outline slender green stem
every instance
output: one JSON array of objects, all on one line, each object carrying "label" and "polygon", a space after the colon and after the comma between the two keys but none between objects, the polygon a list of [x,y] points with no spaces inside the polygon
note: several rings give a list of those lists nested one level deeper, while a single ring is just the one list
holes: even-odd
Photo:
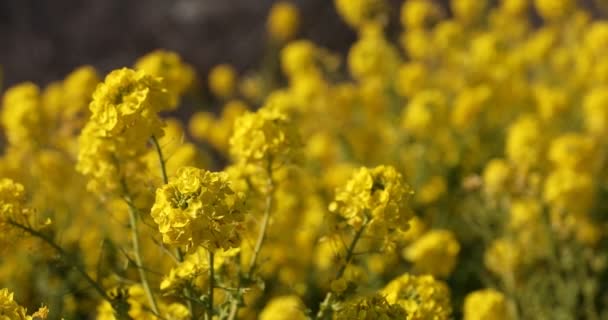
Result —
[{"label": "slender green stem", "polygon": [[269,193],[266,198],[266,203],[262,223],[254,249],[254,251],[249,263],[248,275],[251,277],[255,269],[258,257],[260,253],[262,247],[265,241],[271,213],[272,209],[273,201],[273,186],[271,178],[269,178]]},{"label": "slender green stem", "polygon": [[161,170],[161,174],[163,181],[164,185],[168,183],[168,178],[166,170],[165,161],[162,150],[159,143],[157,138],[154,136],[151,137],[152,144],[153,144],[157,154]]},{"label": "slender green stem", "polygon": [[[166,169],[166,161],[160,145],[158,140],[155,136],[151,136],[151,140],[157,154],[159,164],[161,172],[161,176],[163,180],[163,184],[168,184],[168,177]],[[194,307],[191,300],[192,295],[189,288],[185,287],[183,293],[187,299],[187,306],[190,312],[192,319],[195,317],[194,312]],[[176,248],[175,251],[176,256],[179,262],[184,262],[184,255],[180,248]]]},{"label": "slender green stem", "polygon": [[101,285],[97,282],[85,271],[83,267],[76,262],[72,261],[71,257],[62,247],[57,244],[51,239],[39,231],[24,225],[9,220],[8,223],[30,234],[35,237],[39,238],[50,246],[65,260],[64,262],[70,265],[81,274],[81,275],[95,290],[103,299],[111,303],[112,299],[108,296],[106,292]]},{"label": "slender green stem", "polygon": [[132,243],[134,256],[139,274],[141,283],[151,307],[152,311],[159,316],[158,307],[150,286],[149,283],[146,272],[143,267],[143,260],[141,256],[140,247],[138,227],[137,218],[137,209],[134,205],[130,197],[127,192],[125,198],[129,208],[129,216],[130,222]]},{"label": "slender green stem", "polygon": [[[350,244],[347,249],[346,256],[343,264],[338,271],[335,278],[337,280],[342,277],[354,254],[356,246],[362,235],[369,221],[366,219],[360,228],[356,232]],[[327,311],[333,299],[333,292],[329,291],[321,304],[318,312],[315,318],[316,320],[324,319]]]},{"label": "slender green stem", "polygon": [[[245,279],[250,280],[253,276],[261,249],[265,241],[266,237],[273,205],[274,189],[274,183],[272,179],[272,159],[268,159],[267,167],[266,170],[268,175],[267,182],[267,192],[265,208],[259,233],[255,244],[253,253],[249,262],[248,269],[245,275]],[[240,281],[237,290],[237,297],[231,303],[230,312],[228,318],[229,320],[233,320],[237,318],[239,304],[242,294]]]},{"label": "slender green stem", "polygon": [[208,252],[209,266],[209,274],[208,297],[208,303],[207,312],[208,320],[212,320],[213,319],[214,307],[214,287],[215,283],[214,274],[214,254],[213,252],[209,250]]}]

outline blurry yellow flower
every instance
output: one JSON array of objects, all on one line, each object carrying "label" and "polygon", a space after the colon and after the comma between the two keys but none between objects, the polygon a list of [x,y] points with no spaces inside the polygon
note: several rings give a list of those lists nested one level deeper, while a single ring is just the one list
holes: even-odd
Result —
[{"label": "blurry yellow flower", "polygon": [[483,289],[485,290],[480,290],[469,293],[465,298],[464,307],[464,320],[508,320],[512,318],[509,315],[508,301],[503,294],[493,289]]},{"label": "blurry yellow flower", "polygon": [[486,249],[484,256],[484,262],[486,267],[491,271],[498,275],[508,277],[512,276],[516,272],[517,272],[522,262],[522,255],[521,248],[517,246],[514,242],[504,238],[500,238],[492,242],[489,248]]},{"label": "blurry yellow flower", "polygon": [[506,148],[505,152],[509,159],[518,167],[524,169],[530,168],[539,163],[542,150],[542,136],[540,124],[537,118],[527,115],[519,118],[512,124],[509,126],[506,139]]},{"label": "blurry yellow flower", "polygon": [[305,311],[305,307],[300,299],[296,296],[280,296],[271,299],[266,305],[259,315],[259,320],[303,320],[308,319]]},{"label": "blurry yellow flower", "polygon": [[508,190],[509,184],[512,180],[512,169],[508,162],[503,159],[492,159],[487,163],[485,168],[483,172],[483,184],[485,192],[491,195],[495,195]]},{"label": "blurry yellow flower", "polygon": [[[183,62],[178,54],[174,52],[163,50],[156,50],[138,59],[135,64],[135,69],[143,71],[153,76],[162,78],[163,84],[167,89],[175,98],[179,99],[185,92],[191,88],[195,80],[195,72],[193,67]],[[178,102],[172,105],[177,106]]]},{"label": "blurry yellow flower", "polygon": [[38,145],[43,144],[47,137],[43,135],[45,124],[45,117],[42,107],[39,89],[34,83],[24,83],[8,88],[4,95],[0,117],[9,144],[17,146],[25,147],[29,145]]},{"label": "blurry yellow flower", "polygon": [[444,177],[438,175],[430,178],[419,190],[416,194],[415,197],[419,203],[424,204],[430,204],[434,202],[440,198],[447,190],[447,184]]},{"label": "blurry yellow flower", "polygon": [[234,94],[237,80],[237,76],[236,71],[233,67],[227,64],[221,64],[213,67],[209,73],[209,88],[214,95],[220,98],[225,99],[230,97]]},{"label": "blurry yellow flower", "polygon": [[435,280],[431,275],[415,276],[409,274],[405,274],[389,282],[381,292],[385,297],[388,303],[401,305],[405,311],[406,315],[403,319],[410,320],[446,320],[451,318],[452,309],[450,299],[450,293],[447,285],[443,281]]},{"label": "blurry yellow flower", "polygon": [[399,57],[398,52],[394,46],[385,39],[382,27],[377,24],[368,24],[363,26],[360,32],[361,35],[358,41],[354,43],[349,51],[348,60],[349,71],[353,77],[360,80],[372,77],[387,78],[391,78],[399,64]]},{"label": "blurry yellow flower", "polygon": [[357,28],[368,22],[376,22],[384,20],[386,5],[384,0],[334,0],[335,7],[342,19],[351,26]]},{"label": "blurry yellow flower", "polygon": [[401,7],[400,20],[403,27],[412,29],[425,27],[439,17],[441,12],[441,8],[437,6],[434,2],[425,0],[408,0],[410,1],[405,1]]},{"label": "blurry yellow flower", "polygon": [[575,3],[571,0],[534,0],[535,7],[542,18],[546,20],[551,21],[557,20],[565,16],[570,13]]},{"label": "blurry yellow flower", "polygon": [[456,239],[455,235],[451,231],[445,230],[436,230],[434,229],[423,235],[404,250],[404,257],[414,264],[414,269],[417,273],[424,274],[429,274],[438,277],[448,277],[456,265],[458,255],[460,250],[460,245]]},{"label": "blurry yellow flower", "polygon": [[412,216],[409,202],[413,192],[400,173],[390,166],[379,166],[372,169],[363,167],[355,172],[345,186],[337,190],[334,202],[330,203],[330,211],[335,212],[345,219],[347,223],[357,230],[367,221],[371,233],[378,237],[387,236],[390,230],[396,229],[405,230],[409,227],[408,223]]},{"label": "blurry yellow flower", "polygon": [[253,113],[247,112],[236,119],[234,132],[230,140],[230,153],[235,160],[250,163],[256,163],[271,160],[280,163],[291,162],[301,143],[298,132],[288,115],[281,111],[268,105]]},{"label": "blurry yellow flower", "polygon": [[297,7],[289,2],[276,2],[271,9],[267,21],[267,28],[271,38],[277,41],[284,42],[293,38],[298,30],[299,24],[299,13]]},{"label": "blurry yellow flower", "polygon": [[608,87],[598,87],[589,91],[585,96],[583,102],[584,120],[585,128],[590,132],[598,135],[608,133]]},{"label": "blurry yellow flower", "polygon": [[465,24],[469,24],[475,22],[480,18],[487,6],[487,0],[450,0],[450,6],[456,18]]},{"label": "blurry yellow flower", "polygon": [[587,136],[575,133],[566,133],[556,138],[551,142],[548,153],[548,159],[552,162],[554,166],[562,168],[569,168],[575,170],[590,170],[594,167],[593,163],[595,147],[594,140]]}]

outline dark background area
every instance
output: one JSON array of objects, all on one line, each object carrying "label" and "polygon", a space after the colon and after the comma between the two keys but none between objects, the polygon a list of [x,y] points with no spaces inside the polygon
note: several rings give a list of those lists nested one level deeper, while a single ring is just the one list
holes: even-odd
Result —
[{"label": "dark background area", "polygon": [[[266,43],[265,18],[274,0],[101,0],[93,1],[71,0],[0,0],[0,63],[4,72],[4,87],[23,81],[33,81],[42,85],[61,78],[78,66],[88,64],[95,66],[102,74],[119,67],[132,65],[137,58],[157,48],[162,48],[176,51],[202,75],[212,66],[219,63],[232,63],[240,70],[252,68],[258,64],[264,52]],[[355,38],[355,34],[338,18],[331,0],[292,0],[301,10],[301,37],[312,39],[321,45],[334,50],[344,50]]]},{"label": "dark background area", "polygon": [[[62,78],[76,67],[86,64],[91,64],[104,74],[115,68],[132,65],[137,58],[155,49],[162,48],[176,51],[203,76],[211,66],[221,63],[231,63],[241,70],[249,69],[258,65],[265,51],[266,42],[265,21],[269,9],[275,0],[0,0],[0,62],[4,75],[4,88],[22,81],[32,81],[42,85]],[[355,38],[355,33],[346,26],[336,14],[332,0],[291,0],[300,8],[301,18],[300,37],[310,39],[321,46],[344,53]],[[391,20],[395,28],[398,24],[399,9],[404,0],[388,0],[391,6]],[[578,0],[593,12],[599,14],[598,5],[608,0]],[[443,4],[448,16],[447,0],[431,0]],[[538,21],[538,17],[531,11],[532,20]]]}]

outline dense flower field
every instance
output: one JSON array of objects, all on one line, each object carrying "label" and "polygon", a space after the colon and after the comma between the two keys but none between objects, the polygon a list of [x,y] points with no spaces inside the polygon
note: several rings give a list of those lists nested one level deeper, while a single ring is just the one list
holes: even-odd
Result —
[{"label": "dense flower field", "polygon": [[[0,163],[0,294],[0,319],[250,319],[273,320],[323,319],[492,320],[541,319],[608,319],[608,140],[608,24],[572,0],[451,0],[449,10],[430,0],[406,0],[402,4],[398,22],[390,21],[389,5],[382,0],[334,0],[338,14],[359,36],[345,57],[298,37],[299,13],[293,3],[276,2],[267,19],[270,54],[258,69],[240,75],[228,64],[216,66],[204,80],[176,53],[160,49],[138,59],[133,65],[102,75],[88,65],[41,89],[34,83],[19,84],[4,90],[0,119],[5,138]],[[190,117],[171,117],[185,102],[197,108]],[[211,112],[210,104],[223,105],[219,113]]]}]

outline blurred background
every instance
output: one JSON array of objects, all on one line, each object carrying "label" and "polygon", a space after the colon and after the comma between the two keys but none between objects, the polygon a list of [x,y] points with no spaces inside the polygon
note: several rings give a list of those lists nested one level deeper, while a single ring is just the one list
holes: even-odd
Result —
[{"label": "blurred background", "polygon": [[[136,58],[157,48],[163,48],[176,51],[202,75],[213,65],[221,63],[230,63],[240,70],[252,68],[259,63],[266,46],[265,18],[274,0],[109,0],[97,1],[63,0],[44,1],[38,0],[0,0],[0,64],[4,70],[4,87],[23,81],[32,81],[42,85],[62,78],[73,69],[84,64],[91,64],[104,74],[112,69],[133,64]],[[355,39],[355,34],[337,17],[331,0],[299,0],[294,2],[301,10],[301,37],[313,39],[317,43],[330,49],[343,50]]]},{"label": "blurred background", "polygon": [[[176,51],[203,76],[212,66],[221,63],[231,63],[239,70],[249,69],[258,65],[266,49],[265,20],[269,9],[275,0],[115,0],[93,1],[69,0],[0,0],[0,62],[4,75],[3,83],[5,87],[24,81],[32,81],[42,85],[61,78],[80,65],[91,64],[104,74],[113,69],[132,65],[137,58],[155,49],[162,48]],[[355,34],[337,17],[332,0],[293,0],[301,11],[300,37],[307,38],[324,47],[343,53],[355,39]],[[393,23],[397,20],[401,0],[389,0],[392,7]],[[607,0],[579,0],[595,13],[599,3]],[[449,10],[445,0],[429,0],[442,3],[448,16]]]}]

